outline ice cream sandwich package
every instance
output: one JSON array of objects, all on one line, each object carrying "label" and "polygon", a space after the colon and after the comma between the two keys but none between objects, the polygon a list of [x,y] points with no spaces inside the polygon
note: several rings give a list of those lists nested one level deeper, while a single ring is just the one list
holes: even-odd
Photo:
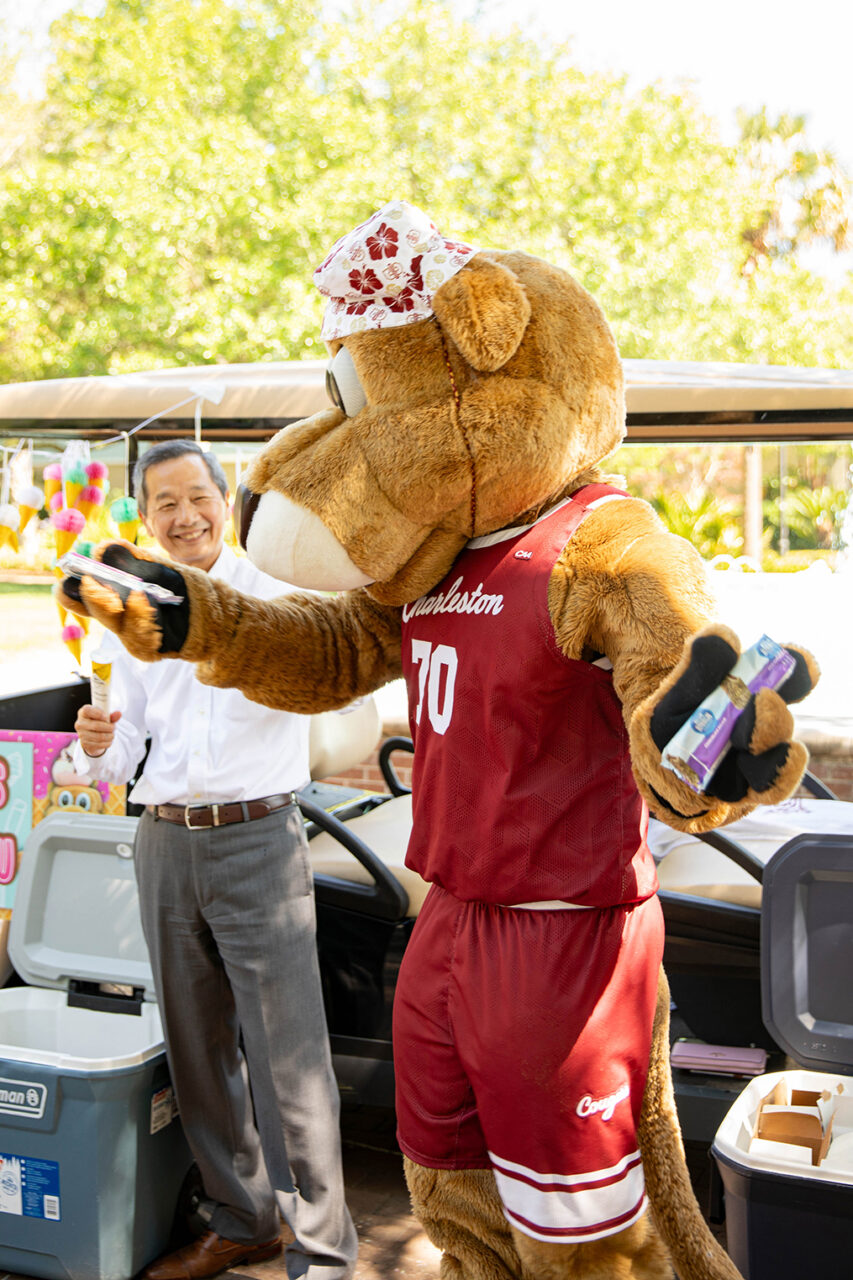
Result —
[{"label": "ice cream sandwich package", "polygon": [[742,653],[729,673],[692,714],[689,719],[668,742],[662,751],[662,765],[674,772],[695,791],[704,791],[729,749],[731,736],[735,723],[754,695],[763,688],[776,689],[788,678],[795,666],[795,658],[767,635],[763,635],[756,643]]}]

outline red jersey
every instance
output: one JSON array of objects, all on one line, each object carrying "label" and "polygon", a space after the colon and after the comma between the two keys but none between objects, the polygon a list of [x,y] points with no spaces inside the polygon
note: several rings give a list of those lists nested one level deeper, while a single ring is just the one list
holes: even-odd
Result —
[{"label": "red jersey", "polygon": [[413,827],[405,863],[461,900],[507,905],[558,900],[597,908],[633,903],[649,898],[658,888],[654,864],[646,844],[648,815],[631,773],[627,733],[610,671],[590,662],[565,658],[557,645],[548,608],[548,584],[557,558],[593,502],[622,494],[606,485],[589,485],[527,529],[474,539],[456,560],[448,576],[427,595],[403,607],[403,667],[408,689],[410,726],[415,748],[413,775]]}]

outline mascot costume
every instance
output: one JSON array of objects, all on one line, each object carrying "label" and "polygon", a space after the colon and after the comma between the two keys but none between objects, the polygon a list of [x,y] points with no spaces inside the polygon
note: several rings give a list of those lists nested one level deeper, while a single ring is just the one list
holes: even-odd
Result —
[{"label": "mascot costume", "polygon": [[440,1251],[443,1280],[659,1279],[732,1280],[738,1273],[704,1225],[684,1163],[669,1075],[668,992],[660,968],[664,934],[654,864],[645,842],[648,810],[679,831],[704,832],[794,791],[807,761],[786,704],[808,694],[818,674],[810,655],[792,648],[793,672],[777,692],[765,688],[741,711],[728,753],[705,791],[697,791],[662,763],[662,748],[736,663],[740,641],[715,618],[702,562],[691,545],[666,531],[648,504],[627,495],[597,469],[624,439],[624,380],[615,341],[597,304],[566,272],[523,252],[484,251],[444,238],[422,212],[397,200],[338,241],[314,277],[327,302],[324,321],[331,407],[278,433],[255,458],[236,516],[250,559],[280,580],[322,592],[261,603],[194,569],[175,569],[121,542],[99,547],[98,558],[186,597],[178,607],[83,576],[59,587],[63,607],[98,618],[140,659],[185,658],[213,686],[236,686],[255,701],[307,714],[337,708],[404,675],[414,740],[413,827],[406,862],[431,884],[404,959],[394,1007],[398,1130],[414,1212]]}]

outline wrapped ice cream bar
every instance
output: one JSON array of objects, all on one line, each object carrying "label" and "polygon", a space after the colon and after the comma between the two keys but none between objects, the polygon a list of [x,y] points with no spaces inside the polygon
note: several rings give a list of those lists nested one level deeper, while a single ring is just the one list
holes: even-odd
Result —
[{"label": "wrapped ice cream bar", "polygon": [[795,666],[795,659],[767,635],[763,635],[756,643],[743,652],[722,682],[691,715],[689,721],[682,726],[662,750],[662,765],[674,772],[695,791],[704,790],[729,749],[731,736],[735,723],[753,696],[763,688],[776,689],[788,678]]},{"label": "wrapped ice cream bar", "polygon": [[68,552],[59,559],[58,564],[62,571],[71,576],[81,577],[87,575],[114,586],[121,586],[130,591],[141,591],[152,597],[160,604],[180,604],[184,597],[177,595],[159,584],[146,581],[134,575],[83,556],[75,552]]},{"label": "wrapped ice cream bar", "polygon": [[111,663],[92,660],[91,690],[92,705],[109,714],[110,710],[110,697]]}]

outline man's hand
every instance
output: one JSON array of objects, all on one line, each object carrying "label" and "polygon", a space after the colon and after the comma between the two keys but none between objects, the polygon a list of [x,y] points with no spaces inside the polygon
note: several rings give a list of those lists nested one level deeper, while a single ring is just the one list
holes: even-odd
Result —
[{"label": "man's hand", "polygon": [[104,754],[113,741],[115,734],[115,725],[122,715],[118,710],[108,713],[91,705],[87,704],[80,707],[74,727],[84,751],[88,757],[98,757]]},{"label": "man's hand", "polygon": [[186,585],[180,573],[170,565],[152,557],[124,542],[111,542],[97,546],[93,559],[106,565],[134,575],[145,582],[162,586],[184,599],[181,604],[161,604],[143,589],[128,591],[126,587],[105,583],[85,573],[81,578],[67,576],[54,590],[59,603],[70,612],[91,617],[116,634],[132,655],[146,661],[152,661],[166,654],[179,654],[187,635],[189,624],[189,608]]}]

